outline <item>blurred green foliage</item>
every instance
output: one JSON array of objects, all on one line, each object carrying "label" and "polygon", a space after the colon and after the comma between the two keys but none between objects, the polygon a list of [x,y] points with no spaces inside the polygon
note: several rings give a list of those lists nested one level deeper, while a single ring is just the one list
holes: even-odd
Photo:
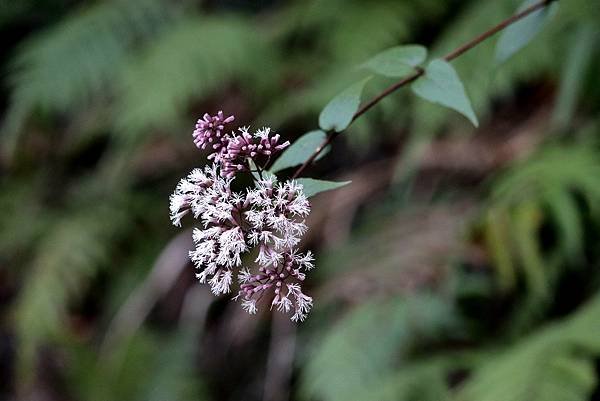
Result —
[{"label": "blurred green foliage", "polygon": [[[0,29],[10,40],[3,50],[3,113],[0,143],[0,267],[2,307],[0,325],[0,398],[29,400],[37,393],[51,400],[261,400],[269,342],[268,319],[257,317],[253,326],[222,303],[196,297],[189,265],[171,289],[156,291],[153,276],[176,240],[168,218],[168,196],[178,179],[200,160],[190,140],[194,120],[205,111],[235,112],[240,124],[271,125],[289,141],[317,127],[319,112],[335,94],[367,75],[358,66],[385,48],[418,42],[437,58],[516,11],[518,1],[352,0],[223,1],[111,0],[102,1],[26,0],[0,3]],[[597,245],[600,235],[599,65],[600,6],[589,0],[565,0],[535,39],[502,65],[494,61],[495,38],[453,61],[481,124],[477,131],[458,114],[414,98],[408,89],[389,97],[351,126],[313,171],[354,181],[328,203],[315,201],[313,213],[334,216],[314,223],[314,242],[321,245],[312,287],[317,310],[299,329],[291,399],[344,400],[570,401],[599,399],[600,254]],[[434,163],[450,157],[454,164],[430,170],[423,166],[426,151],[442,140],[467,141],[480,137],[492,152],[516,136],[526,138],[501,155],[484,174],[451,170],[463,157],[437,152]],[[109,343],[117,315],[131,310],[145,323]],[[363,99],[394,82],[381,76],[368,82]],[[360,181],[361,170],[383,160],[389,162]],[[326,238],[346,229],[335,246]],[[376,190],[366,185],[385,177]]]}]

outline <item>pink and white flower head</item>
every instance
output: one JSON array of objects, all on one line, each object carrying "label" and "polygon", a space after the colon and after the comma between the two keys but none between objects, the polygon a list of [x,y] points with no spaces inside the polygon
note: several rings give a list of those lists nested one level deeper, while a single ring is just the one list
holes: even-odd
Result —
[{"label": "pink and white flower head", "polygon": [[305,272],[312,268],[312,256],[309,252],[303,255],[293,252],[283,253],[283,262],[277,265],[260,266],[258,274],[252,275],[248,270],[244,270],[237,276],[241,285],[236,299],[240,297],[250,313],[256,312],[258,301],[267,295],[271,296],[270,308],[286,313],[293,313],[292,320],[297,321],[303,321],[312,307],[312,298],[302,292],[300,283],[305,280]]},{"label": "pink and white flower head", "polygon": [[[198,122],[194,136],[196,145],[204,150],[210,144],[214,152],[208,157],[214,162],[203,169],[196,168],[185,178],[180,181],[170,199],[170,215],[172,223],[177,226],[181,226],[181,219],[189,214],[200,223],[193,231],[194,250],[188,253],[197,270],[196,276],[201,283],[207,283],[215,295],[230,293],[236,276],[240,287],[235,299],[241,299],[243,308],[251,314],[256,313],[261,299],[268,299],[272,309],[291,314],[294,321],[303,321],[312,307],[312,298],[302,293],[301,284],[305,279],[306,273],[314,267],[311,251],[301,254],[298,249],[301,239],[307,229],[304,219],[310,212],[310,206],[301,185],[293,181],[278,183],[273,175],[265,179],[255,179],[254,186],[243,192],[232,191],[231,185],[238,173],[249,170],[251,163],[259,172],[263,171],[273,155],[288,146],[289,142],[279,143],[280,135],[272,135],[270,128],[264,128],[250,135],[247,128],[241,128],[238,134],[223,134],[224,125],[234,120],[233,115],[227,118],[220,112],[215,116],[206,115]],[[243,266],[244,256],[255,253],[254,267]]]},{"label": "pink and white flower head", "polygon": [[256,165],[261,165],[268,164],[272,157],[290,145],[289,141],[279,143],[280,135],[272,135],[270,128],[263,128],[258,130],[252,135],[246,126],[238,129],[239,134],[231,137],[227,144],[226,150],[219,155],[219,160],[221,163],[221,173],[225,176],[231,177],[239,172],[250,170],[250,160]]},{"label": "pink and white flower head", "polygon": [[207,113],[200,119],[197,121],[193,135],[195,145],[200,149],[209,149],[217,152],[222,146],[226,146],[227,138],[224,133],[225,125],[235,120],[233,115],[225,118],[223,112],[219,111],[216,116],[212,116]]},{"label": "pink and white flower head", "polygon": [[188,176],[180,181],[174,192],[170,197],[170,215],[172,223],[177,226],[181,226],[181,218],[190,212],[197,216],[204,208],[205,195],[209,189],[215,185],[215,181],[221,180],[220,176],[214,170],[207,167],[203,170],[196,167]]},{"label": "pink and white flower head", "polygon": [[272,177],[258,182],[256,188],[248,191],[246,201],[254,207],[246,212],[246,217],[251,227],[251,241],[257,236],[261,236],[263,246],[258,258],[265,254],[278,254],[283,250],[291,249],[298,245],[302,236],[307,230],[304,219],[310,212],[310,206],[302,190],[302,186],[292,181],[281,184],[275,184]]}]

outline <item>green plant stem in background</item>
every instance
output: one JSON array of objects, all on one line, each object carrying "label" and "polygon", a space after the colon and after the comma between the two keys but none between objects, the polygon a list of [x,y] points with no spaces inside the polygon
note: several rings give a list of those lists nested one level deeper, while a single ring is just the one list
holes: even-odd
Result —
[{"label": "green plant stem in background", "polygon": [[[516,22],[541,9],[547,6],[556,0],[541,0],[508,18],[476,37],[460,46],[443,57],[443,60],[450,62],[502,30]],[[351,122],[352,122],[365,113],[380,101],[400,88],[414,81],[424,74],[424,69],[417,67],[413,73],[390,86],[359,108],[353,116]],[[295,172],[292,177],[294,179],[298,177],[319,155],[337,136],[340,132],[331,130],[321,144],[317,147],[313,153]]]}]

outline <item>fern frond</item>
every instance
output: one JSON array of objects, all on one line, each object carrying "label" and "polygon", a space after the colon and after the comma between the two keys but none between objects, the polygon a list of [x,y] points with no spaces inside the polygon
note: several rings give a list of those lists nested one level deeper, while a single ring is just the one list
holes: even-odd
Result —
[{"label": "fern frond", "polygon": [[302,388],[307,397],[331,401],[351,399],[357,401],[372,400],[373,384],[378,384],[382,374],[388,372],[397,364],[402,363],[423,339],[443,336],[447,329],[456,324],[455,317],[451,307],[443,300],[424,295],[411,299],[402,300],[398,299],[386,302],[372,301],[363,305],[352,311],[328,333],[317,346],[307,364],[302,382]]},{"label": "fern frond", "polygon": [[100,205],[64,218],[57,223],[41,240],[37,247],[37,251],[26,280],[18,298],[15,315],[15,328],[20,341],[19,352],[21,380],[28,380],[37,347],[40,343],[52,339],[56,340],[58,335],[64,331],[67,315],[67,309],[72,299],[81,294],[87,283],[94,275],[100,266],[107,263],[110,247],[115,239],[116,234],[126,226],[127,218],[121,209],[104,205]]},{"label": "fern frond", "polygon": [[583,221],[579,207],[574,197],[569,192],[559,188],[548,189],[543,196],[550,214],[554,220],[560,238],[558,242],[562,248],[561,252],[567,260],[577,260],[582,253],[582,239],[584,238],[583,229]]},{"label": "fern frond", "polygon": [[167,126],[187,111],[186,106],[191,99],[199,99],[222,87],[234,78],[243,85],[245,80],[252,82],[252,86],[266,79],[272,79],[277,73],[274,63],[275,57],[268,49],[259,33],[247,20],[231,17],[195,17],[191,16],[175,25],[145,49],[141,58],[128,65],[119,81],[115,117],[118,131],[124,133],[139,134],[143,129]]},{"label": "fern frond", "polygon": [[596,383],[596,378],[593,359],[600,351],[600,339],[597,335],[600,325],[600,297],[596,296],[572,317],[552,326],[542,329],[528,337],[495,358],[491,358],[474,372],[472,376],[458,393],[455,399],[463,401],[521,401],[525,400],[538,401],[583,401],[587,400]]},{"label": "fern frond", "polygon": [[513,244],[510,238],[510,234],[507,227],[510,217],[507,211],[500,208],[491,208],[483,219],[484,230],[483,234],[486,246],[494,263],[497,272],[500,288],[505,291],[513,288],[516,283],[516,269],[513,258]]},{"label": "fern frond", "polygon": [[[576,265],[584,238],[584,212],[576,197],[583,199],[589,209],[593,209],[600,199],[600,163],[597,159],[597,153],[593,146],[558,146],[554,145],[542,150],[528,160],[518,163],[495,180],[488,211],[483,223],[484,236],[490,254],[504,288],[514,280],[506,278],[516,274],[517,269],[521,269],[532,292],[542,295],[548,291],[543,289],[553,285],[553,280],[557,279],[556,270],[559,266]],[[542,224],[551,225],[556,233],[556,246],[549,250],[544,250],[540,242],[540,229]]]},{"label": "fern frond", "polygon": [[85,401],[119,401],[123,400],[140,401],[200,401],[205,399],[199,375],[194,372],[194,346],[197,339],[196,331],[184,330],[168,336],[159,336],[147,330],[141,330],[133,337],[112,351],[110,355],[97,360],[97,355],[88,349],[75,350],[73,363],[69,370],[69,379],[79,398]]},{"label": "fern frond", "polygon": [[[0,210],[4,211],[0,215],[0,250],[0,254],[4,257],[10,257],[13,252],[25,251],[32,248],[46,227],[52,222],[52,218],[48,213],[44,213],[41,205],[38,200],[40,195],[39,187],[38,183],[34,180],[23,178],[20,180],[0,181],[2,188],[0,195]],[[24,224],[25,220],[29,223]]]},{"label": "fern frond", "polygon": [[383,377],[377,385],[370,388],[371,396],[367,399],[382,401],[440,401],[449,400],[450,392],[446,382],[446,377],[449,363],[448,358],[441,356],[422,360],[417,362],[409,363],[401,367],[398,371]]},{"label": "fern frond", "polygon": [[531,296],[545,298],[549,295],[548,280],[548,267],[544,262],[540,250],[538,237],[541,220],[541,216],[540,209],[534,202],[522,204],[515,210],[513,220],[513,234],[516,246],[517,257],[522,267],[527,285]]},{"label": "fern frond", "polygon": [[9,81],[12,88],[11,103],[3,128],[4,133],[14,135],[19,132],[22,124],[34,108],[47,112],[64,112],[76,110],[109,95],[118,72],[123,66],[132,48],[136,43],[153,37],[170,21],[174,19],[178,8],[163,0],[111,0],[83,8],[59,24],[28,41],[15,56]]}]

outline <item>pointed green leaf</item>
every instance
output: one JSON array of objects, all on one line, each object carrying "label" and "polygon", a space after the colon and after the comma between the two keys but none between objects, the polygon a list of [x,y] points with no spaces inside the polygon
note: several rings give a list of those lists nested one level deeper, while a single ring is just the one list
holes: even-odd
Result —
[{"label": "pointed green leaf", "polygon": [[366,83],[371,78],[370,76],[356,83],[343,91],[331,100],[322,111],[319,117],[319,127],[325,131],[333,130],[337,132],[341,132],[351,124],[354,113],[358,110],[360,103],[360,99],[362,91]]},{"label": "pointed green leaf", "polygon": [[[526,17],[512,24],[504,30],[496,46],[496,60],[499,62],[504,62],[514,54],[528,44],[541,30],[548,19],[554,12],[557,6],[557,2],[554,3],[530,14]],[[537,0],[525,0],[523,4],[519,7],[518,12],[522,11],[527,8],[533,5]]]},{"label": "pointed green leaf", "polygon": [[309,178],[300,178],[295,180],[299,183],[303,185],[306,197],[311,197],[319,193],[330,190],[336,189],[351,183],[351,181],[337,182],[330,181],[320,180]]},{"label": "pointed green leaf", "polygon": [[431,102],[439,104],[457,111],[465,116],[472,122],[474,126],[478,127],[478,120],[472,109],[471,104],[467,96],[461,80],[453,67],[447,62],[441,59],[437,59],[431,61],[428,65],[423,76],[413,83],[411,87],[414,93],[420,97]]},{"label": "pointed green leaf", "polygon": [[399,46],[390,48],[376,55],[361,66],[362,67],[380,75],[391,77],[401,77],[413,72],[415,67],[424,62],[427,56],[427,49],[419,45],[408,45],[406,46]]},{"label": "pointed green leaf", "polygon": [[[323,142],[326,138],[325,132],[321,130],[314,130],[303,135],[284,151],[282,155],[278,158],[270,169],[270,171],[274,173],[293,166],[299,165],[309,158],[312,154]],[[328,152],[326,148],[315,160],[319,160],[321,158]]]}]

